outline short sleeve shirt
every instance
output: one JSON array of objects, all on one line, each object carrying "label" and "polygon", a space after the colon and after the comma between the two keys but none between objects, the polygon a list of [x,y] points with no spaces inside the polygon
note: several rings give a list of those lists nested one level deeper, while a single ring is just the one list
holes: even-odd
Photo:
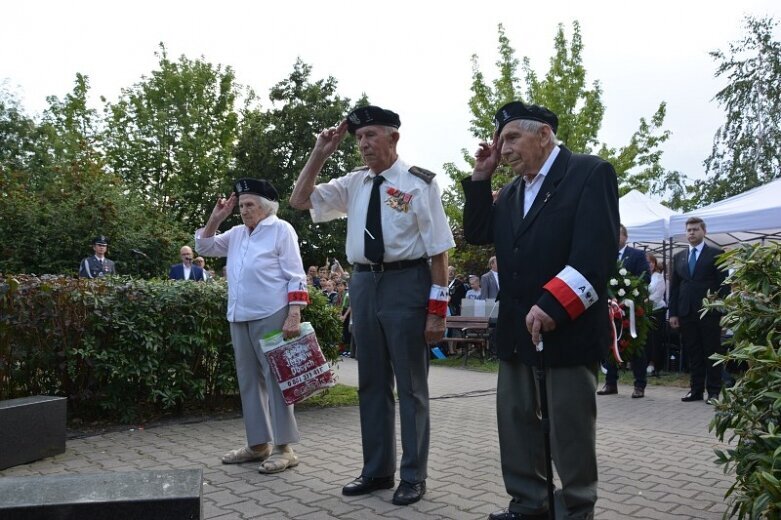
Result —
[{"label": "short sleeve shirt", "polygon": [[[387,179],[380,185],[381,219],[385,251],[384,262],[391,262],[430,257],[440,254],[456,245],[441,202],[441,191],[435,179],[429,183],[409,172],[410,166],[398,159],[389,169],[380,173]],[[364,232],[373,178],[377,175],[369,169],[361,169],[316,186],[310,198],[312,205],[311,214],[313,222],[323,222],[347,216],[346,256],[350,263],[371,263],[364,255]]]}]

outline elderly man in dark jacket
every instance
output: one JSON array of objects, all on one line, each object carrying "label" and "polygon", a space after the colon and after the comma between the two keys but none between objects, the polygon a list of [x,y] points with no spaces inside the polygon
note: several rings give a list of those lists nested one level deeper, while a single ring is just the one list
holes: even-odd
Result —
[{"label": "elderly man in dark jacket", "polygon": [[[560,145],[555,135],[559,118],[546,108],[514,101],[501,108],[494,117],[497,129],[493,143],[480,145],[473,174],[462,182],[465,191],[464,232],[470,244],[495,244],[502,292],[496,333],[500,363],[497,392],[498,427],[503,477],[511,499],[508,509],[490,515],[489,519],[547,518],[548,509],[543,434],[534,370],[539,358],[535,348],[544,339],[544,361],[550,412],[552,455],[564,488],[556,492],[564,507],[564,518],[592,518],[597,492],[596,435],[596,374],[599,360],[605,356],[610,336],[606,302],[607,281],[615,265],[619,219],[616,173],[611,165],[595,156],[575,154]],[[501,190],[494,203],[490,178],[502,159],[518,176]]]}]

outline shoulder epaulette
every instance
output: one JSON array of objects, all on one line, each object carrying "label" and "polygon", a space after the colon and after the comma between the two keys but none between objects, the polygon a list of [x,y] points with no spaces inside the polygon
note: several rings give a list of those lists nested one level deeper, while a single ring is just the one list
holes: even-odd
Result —
[{"label": "shoulder epaulette", "polygon": [[416,166],[412,166],[409,170],[410,173],[421,179],[428,184],[433,180],[436,174],[430,171]]}]

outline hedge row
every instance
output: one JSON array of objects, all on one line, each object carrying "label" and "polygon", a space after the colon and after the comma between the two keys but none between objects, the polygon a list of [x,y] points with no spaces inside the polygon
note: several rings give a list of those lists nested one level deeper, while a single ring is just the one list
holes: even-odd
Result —
[{"label": "hedge row", "polygon": [[[76,279],[62,276],[0,275],[0,400],[39,394],[68,396],[70,415],[134,420],[147,413],[178,409],[187,404],[209,406],[223,396],[237,394],[233,353],[227,322],[225,318],[227,285],[221,280],[205,283],[187,283],[164,280],[139,280],[117,277],[94,280]],[[335,361],[341,329],[338,315],[318,292],[312,291],[312,304],[304,312],[302,319],[313,322],[327,359]]]}]

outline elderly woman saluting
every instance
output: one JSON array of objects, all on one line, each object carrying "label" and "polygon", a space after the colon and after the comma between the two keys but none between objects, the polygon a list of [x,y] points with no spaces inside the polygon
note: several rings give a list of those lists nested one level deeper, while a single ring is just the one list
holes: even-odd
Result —
[{"label": "elderly woman saluting", "polygon": [[[286,406],[267,359],[259,347],[259,340],[269,332],[282,330],[285,338],[299,335],[301,310],[309,301],[304,271],[295,231],[289,223],[277,218],[278,194],[272,184],[265,180],[246,178],[237,180],[230,198],[219,198],[205,227],[195,231],[196,249],[206,256],[227,256],[228,294],[227,314],[234,351],[248,445],[228,452],[221,459],[226,464],[260,461],[260,473],[276,473],[298,464],[298,459],[289,445],[300,440],[292,406]],[[217,236],[217,228],[231,213],[237,202],[243,223]],[[272,457],[273,445],[277,449]]]}]

